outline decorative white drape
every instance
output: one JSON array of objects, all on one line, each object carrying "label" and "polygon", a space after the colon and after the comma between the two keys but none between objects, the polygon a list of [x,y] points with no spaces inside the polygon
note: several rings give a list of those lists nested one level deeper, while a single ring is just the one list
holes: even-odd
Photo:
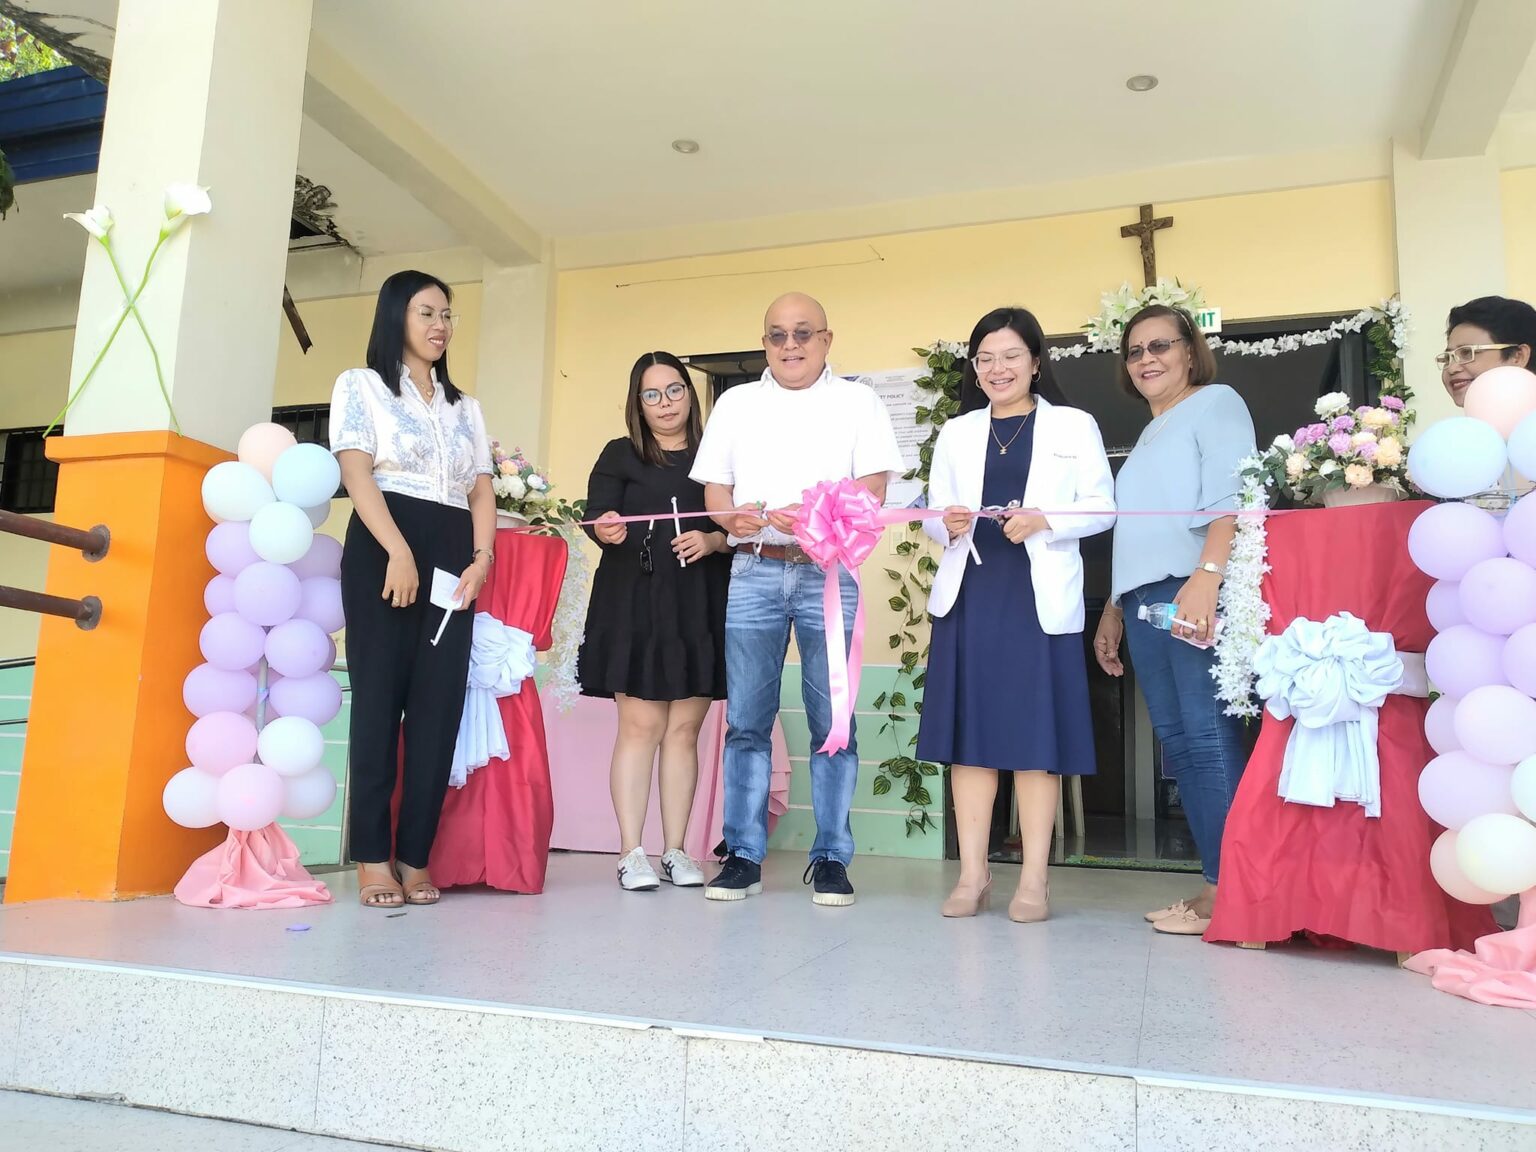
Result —
[{"label": "decorative white drape", "polygon": [[1257,692],[1266,702],[1266,709],[1278,719],[1295,718],[1285,752],[1278,793],[1288,802],[1333,807],[1335,800],[1358,802],[1369,817],[1380,817],[1380,777],[1377,746],[1379,709],[1386,696],[1395,693],[1424,695],[1422,659],[1397,653],[1391,634],[1370,632],[1362,621],[1348,613],[1338,613],[1320,623],[1304,618],[1295,619],[1284,631],[1263,641],[1254,659]]},{"label": "decorative white drape", "polygon": [[536,655],[533,636],[528,632],[505,625],[490,614],[482,612],[475,614],[467,690],[450,775],[450,785],[461,788],[466,784],[468,775],[494,758],[507,758],[510,750],[497,702],[498,698],[516,694],[535,669]]}]

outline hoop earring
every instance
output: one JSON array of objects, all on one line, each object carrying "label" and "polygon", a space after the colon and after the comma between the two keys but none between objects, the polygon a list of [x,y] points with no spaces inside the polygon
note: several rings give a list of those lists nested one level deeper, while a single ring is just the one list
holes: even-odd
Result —
[{"label": "hoop earring", "polygon": [[1041,377],[1041,369],[1038,364],[1031,378],[1031,383],[1038,383]]}]

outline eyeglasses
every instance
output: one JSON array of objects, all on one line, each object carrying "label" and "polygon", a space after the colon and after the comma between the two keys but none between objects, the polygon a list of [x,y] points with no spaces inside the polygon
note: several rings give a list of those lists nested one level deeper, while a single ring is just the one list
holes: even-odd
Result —
[{"label": "eyeglasses", "polygon": [[427,326],[432,328],[440,319],[444,326],[451,330],[455,329],[459,319],[459,313],[446,309],[439,311],[429,306],[421,306],[414,310]]},{"label": "eyeglasses", "polygon": [[682,400],[687,393],[686,386],[678,381],[668,385],[664,391],[653,388],[644,389],[639,393],[642,403],[648,406],[656,406],[661,402],[663,395],[669,400],[676,402]]},{"label": "eyeglasses", "polygon": [[978,354],[972,362],[976,371],[981,374],[1000,362],[1006,369],[1013,369],[1019,366],[1029,354],[1029,350],[1024,348],[1017,348],[1008,350],[996,355],[988,353]]},{"label": "eyeglasses", "polygon": [[1515,344],[1505,343],[1490,343],[1464,345],[1435,354],[1435,363],[1443,372],[1453,362],[1460,365],[1470,364],[1480,352],[1491,350],[1504,350],[1520,346]]},{"label": "eyeglasses", "polygon": [[651,548],[651,542],[654,531],[655,520],[649,522],[647,530],[642,542],[642,547],[640,555],[640,563],[642,572],[647,575],[653,574],[654,566]]},{"label": "eyeglasses", "polygon": [[779,329],[773,329],[766,333],[764,339],[775,348],[783,348],[792,335],[795,345],[804,347],[816,336],[826,333],[829,329],[796,328],[792,333]]},{"label": "eyeglasses", "polygon": [[1155,357],[1160,357],[1166,354],[1175,344],[1184,342],[1186,338],[1180,337],[1169,339],[1156,339],[1148,342],[1145,346],[1139,345],[1132,346],[1126,350],[1125,357],[1126,363],[1135,363],[1141,360],[1144,353],[1149,353]]}]

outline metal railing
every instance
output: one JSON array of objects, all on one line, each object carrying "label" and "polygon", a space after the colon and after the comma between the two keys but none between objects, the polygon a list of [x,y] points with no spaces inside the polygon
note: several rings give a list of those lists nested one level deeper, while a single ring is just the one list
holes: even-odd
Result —
[{"label": "metal railing", "polygon": [[[13,512],[0,510],[0,533],[17,535],[80,551],[85,560],[93,563],[107,556],[110,545],[110,532],[103,524],[84,530]],[[55,596],[40,592],[0,585],[0,608],[10,608],[73,619],[81,630],[93,630],[102,618],[102,604],[99,598],[91,595],[78,599]]]}]

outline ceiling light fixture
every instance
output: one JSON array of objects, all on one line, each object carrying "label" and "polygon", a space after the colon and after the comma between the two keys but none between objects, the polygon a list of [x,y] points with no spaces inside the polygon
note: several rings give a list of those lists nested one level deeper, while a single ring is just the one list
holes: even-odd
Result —
[{"label": "ceiling light fixture", "polygon": [[1159,81],[1156,76],[1149,74],[1139,74],[1131,77],[1126,81],[1126,87],[1133,92],[1146,92],[1158,87]]},{"label": "ceiling light fixture", "polygon": [[688,139],[678,139],[671,142],[671,148],[680,154],[689,155],[699,152],[700,146],[696,141]]}]

